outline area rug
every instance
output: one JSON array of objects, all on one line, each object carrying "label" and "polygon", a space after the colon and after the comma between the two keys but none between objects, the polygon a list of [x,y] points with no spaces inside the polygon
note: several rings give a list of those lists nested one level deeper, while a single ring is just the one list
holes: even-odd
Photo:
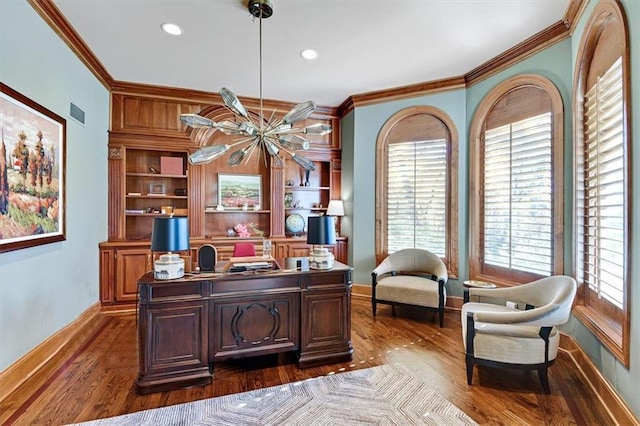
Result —
[{"label": "area rug", "polygon": [[330,375],[288,384],[145,411],[82,423],[83,426],[104,425],[304,425],[472,425],[478,424],[435,391],[424,381],[410,374],[400,366],[385,365]]}]

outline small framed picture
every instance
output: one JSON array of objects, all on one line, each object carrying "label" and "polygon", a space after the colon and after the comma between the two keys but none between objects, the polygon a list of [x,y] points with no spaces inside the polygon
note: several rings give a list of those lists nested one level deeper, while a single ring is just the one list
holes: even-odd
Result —
[{"label": "small framed picture", "polygon": [[166,188],[164,184],[162,183],[150,183],[149,185],[149,189],[148,193],[152,195],[165,195],[166,193]]}]

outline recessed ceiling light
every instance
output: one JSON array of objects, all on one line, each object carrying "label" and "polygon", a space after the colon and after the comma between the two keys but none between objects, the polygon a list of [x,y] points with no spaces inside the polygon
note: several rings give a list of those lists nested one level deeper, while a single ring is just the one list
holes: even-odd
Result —
[{"label": "recessed ceiling light", "polygon": [[181,27],[175,24],[167,22],[161,24],[161,28],[167,33],[171,35],[180,35],[184,32],[183,31]]},{"label": "recessed ceiling light", "polygon": [[318,56],[318,52],[312,49],[305,49],[300,52],[301,57],[308,60],[312,60],[317,58]]}]

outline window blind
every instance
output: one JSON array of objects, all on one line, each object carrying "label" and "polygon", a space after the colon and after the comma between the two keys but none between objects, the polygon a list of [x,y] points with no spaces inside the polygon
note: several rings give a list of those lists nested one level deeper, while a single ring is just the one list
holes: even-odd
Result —
[{"label": "window blind", "polygon": [[446,217],[447,147],[445,139],[390,143],[388,153],[387,208],[387,242],[389,254],[405,248],[424,248],[444,258],[446,245]]},{"label": "window blind", "polygon": [[627,195],[626,191],[623,122],[623,99],[622,58],[619,58],[596,82],[585,95],[584,185],[584,219],[583,251],[584,267],[582,273],[584,281],[598,296],[612,302],[617,308],[622,308],[624,299],[625,241],[625,232]]},{"label": "window blind", "polygon": [[485,131],[484,150],[483,189],[484,193],[483,218],[484,263],[490,265],[547,276],[553,272],[552,152],[551,145],[552,119],[550,111]]}]

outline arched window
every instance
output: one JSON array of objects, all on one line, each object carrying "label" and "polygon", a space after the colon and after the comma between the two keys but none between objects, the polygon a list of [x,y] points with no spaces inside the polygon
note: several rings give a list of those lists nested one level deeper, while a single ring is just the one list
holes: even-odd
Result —
[{"label": "arched window", "polygon": [[558,90],[548,79],[537,75],[521,75],[510,79],[496,86],[479,105],[471,126],[470,225],[470,277],[474,279],[510,284],[527,282],[546,276],[563,272],[563,113],[562,100]]},{"label": "arched window", "polygon": [[381,130],[377,140],[376,173],[376,257],[378,263],[389,254],[404,248],[423,248],[440,256],[448,267],[450,276],[457,276],[458,251],[457,246],[457,211],[458,137],[453,122],[447,114],[435,107],[423,106],[413,106],[400,111],[389,118]]},{"label": "arched window", "polygon": [[574,80],[575,166],[575,267],[577,280],[581,285],[575,314],[625,365],[629,365],[629,323],[630,313],[629,290],[629,263],[630,243],[629,234],[631,186],[629,160],[630,109],[628,35],[623,12],[617,2],[599,2],[588,21],[581,39]]}]

